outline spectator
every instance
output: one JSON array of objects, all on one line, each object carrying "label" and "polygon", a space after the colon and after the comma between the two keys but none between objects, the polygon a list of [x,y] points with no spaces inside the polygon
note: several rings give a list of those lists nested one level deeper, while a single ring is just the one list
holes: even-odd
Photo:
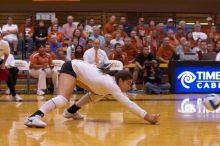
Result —
[{"label": "spectator", "polygon": [[121,38],[124,39],[126,36],[127,38],[127,35],[125,31],[124,33],[123,26],[122,24],[119,24],[116,30],[116,31],[113,32],[112,37],[115,38],[116,38],[116,34],[119,33],[120,33]]},{"label": "spectator", "polygon": [[193,38],[196,42],[198,39],[205,40],[207,39],[207,35],[201,31],[201,25],[199,23],[195,23],[197,24],[194,24],[194,32],[192,32],[192,33]]},{"label": "spectator", "polygon": [[85,27],[85,32],[87,32],[88,36],[94,35],[92,33],[94,32],[93,27],[95,26],[95,22],[94,18],[90,18],[88,23]]},{"label": "spectator", "polygon": [[218,53],[220,52],[220,40],[216,42],[215,52]]},{"label": "spectator", "polygon": [[72,39],[74,30],[78,27],[74,24],[73,25],[74,17],[72,16],[67,16],[67,23],[63,25],[63,32],[64,38],[65,40],[69,40]]},{"label": "spectator", "polygon": [[8,59],[8,57],[10,53],[10,48],[8,42],[3,40],[2,37],[1,31],[0,33],[0,80],[2,80],[6,81],[6,82],[11,94],[12,94],[12,98],[16,101],[22,101],[22,98],[16,94],[15,85],[16,83],[14,82],[16,77],[14,73],[16,72],[11,73],[13,72],[8,71],[6,67],[9,65],[10,67],[10,64],[6,64],[6,63]]},{"label": "spectator", "polygon": [[89,49],[93,47],[93,40],[92,39],[88,39],[86,43],[86,47],[84,48],[84,52]]},{"label": "spectator", "polygon": [[[148,46],[150,48],[150,52],[155,56],[156,56],[157,48],[157,43],[155,42],[153,45],[153,39],[152,39],[151,35],[148,35],[144,37],[143,40],[143,44],[144,46]],[[155,41],[157,40],[154,40]]]},{"label": "spectator", "polygon": [[83,60],[84,50],[82,46],[81,45],[77,45],[75,51],[76,49],[75,54],[73,58],[74,59]]},{"label": "spectator", "polygon": [[47,38],[48,32],[46,27],[45,26],[44,20],[40,20],[38,25],[35,29],[34,33],[35,43],[36,46],[40,46],[41,44],[45,44],[47,40]]},{"label": "spectator", "polygon": [[156,55],[158,60],[161,62],[165,63],[169,63],[169,61],[173,56],[175,52],[175,50],[173,46],[171,46],[169,42],[170,42],[170,39],[167,37],[165,37],[163,41],[163,43],[158,50],[157,55]]},{"label": "spectator", "polygon": [[61,43],[57,41],[57,36],[55,35],[51,35],[49,45],[50,43],[50,46],[51,50],[49,50],[53,53],[57,53],[56,52],[59,48],[63,48],[62,44]]},{"label": "spectator", "polygon": [[127,22],[127,18],[124,16],[123,15],[120,19],[120,24],[124,25],[123,26],[123,31],[127,33],[126,34],[130,36],[130,32],[132,31],[133,27],[132,25]]},{"label": "spectator", "polygon": [[52,19],[51,20],[51,25],[48,29],[48,33],[50,33],[52,28],[54,24],[56,24],[58,28],[58,32],[63,32],[63,29],[60,25],[59,27],[59,23],[58,18],[54,18]]},{"label": "spectator", "polygon": [[148,63],[146,63],[145,72],[145,74],[143,78],[146,89],[146,93],[151,93],[155,94],[168,93],[170,89],[171,86],[170,83],[166,82],[168,83],[162,83],[162,78],[163,72],[159,67],[159,63],[155,60],[153,60]]},{"label": "spectator", "polygon": [[[176,50],[175,51],[177,55],[180,55],[181,52],[183,52],[183,47],[185,42],[187,41],[185,37],[181,37],[183,38],[180,38],[179,42],[176,47]],[[190,46],[190,48],[191,48],[191,47]]]},{"label": "spectator", "polygon": [[27,51],[30,53],[33,51],[33,39],[34,27],[32,26],[32,22],[30,21],[32,21],[31,17],[27,17],[25,20],[25,24],[21,25],[19,29],[19,41],[18,45],[19,43],[18,47],[20,48],[19,50],[24,50],[25,51],[23,51],[22,53],[27,53],[25,52],[23,52],[26,51],[26,48],[25,50],[23,49],[25,48],[25,43],[27,43]]},{"label": "spectator", "polygon": [[136,66],[133,73],[133,81],[132,90],[137,90],[136,86],[136,82],[138,78],[139,73],[141,72],[143,76],[143,70],[144,72],[146,65],[145,67],[145,62],[152,61],[154,58],[153,54],[150,52],[150,48],[148,46],[144,46],[144,48],[142,52],[138,54],[135,60],[135,64]]},{"label": "spectator", "polygon": [[78,38],[77,37],[73,37],[71,44],[69,44],[69,45],[66,52],[66,60],[69,61],[67,60],[72,60],[75,54],[76,50],[75,49],[77,48],[75,48],[78,44],[79,46]]},{"label": "spectator", "polygon": [[207,53],[204,53],[203,55],[203,59],[201,60],[212,60],[212,61],[216,60],[216,57],[217,53],[215,51],[215,46],[213,42],[209,42],[207,45]]},{"label": "spectator", "polygon": [[140,53],[143,49],[143,43],[141,39],[137,36],[137,32],[134,30],[132,30],[130,35],[131,37],[131,41],[132,45],[134,45],[137,49]]},{"label": "spectator", "polygon": [[163,27],[165,28],[162,30],[166,33],[170,30],[172,30],[175,34],[176,32],[176,27],[173,19],[171,18],[170,17],[167,21],[167,25]]},{"label": "spectator", "polygon": [[100,47],[100,43],[98,39],[95,39],[94,42],[94,47],[89,49],[84,53],[83,58],[84,61],[89,63],[92,64],[97,65],[95,66],[100,67],[104,64],[105,64],[109,62],[109,60],[106,53],[104,52],[106,51],[101,50]]},{"label": "spectator", "polygon": [[120,32],[116,32],[115,37],[115,39],[112,39],[110,42],[110,43],[112,46],[113,47],[114,47],[116,43],[120,43],[123,47],[124,43],[124,42],[122,38],[121,37],[121,33]]},{"label": "spectator", "polygon": [[166,33],[163,31],[164,25],[163,23],[159,23],[156,28],[157,28],[158,40],[159,41],[158,46],[160,46],[162,44],[163,40],[166,36]]},{"label": "spectator", "polygon": [[208,36],[208,41],[211,42],[215,43],[216,42],[219,40],[220,40],[220,34],[217,32],[216,27],[217,26],[211,26],[209,33],[207,34]]},{"label": "spectator", "polygon": [[203,26],[202,30],[204,30],[202,31],[208,35],[210,32],[212,28],[211,27],[215,25],[214,22],[213,18],[209,16],[209,17],[206,18],[206,22],[209,24],[207,26]]},{"label": "spectator", "polygon": [[94,26],[93,29],[93,35],[88,38],[88,39],[92,39],[94,41],[96,39],[98,39],[100,43],[101,47],[102,48],[105,43],[105,38],[101,35],[100,34],[100,28],[96,26]]},{"label": "spectator", "polygon": [[191,26],[188,26],[184,20],[180,20],[182,21],[179,21],[178,27],[179,25],[183,30],[183,31],[187,33],[192,31],[192,30]]},{"label": "spectator", "polygon": [[182,51],[180,53],[180,60],[185,61],[185,60],[189,60],[194,61],[192,60],[197,61],[198,59],[198,54],[192,51],[191,45],[189,41],[185,41],[181,43],[182,45]]},{"label": "spectator", "polygon": [[13,18],[9,16],[7,18],[7,24],[5,25],[3,25],[2,30],[2,35],[4,36],[3,39],[7,41],[11,47],[11,50],[13,50],[14,55],[17,55],[18,40],[17,36],[18,32],[18,26],[15,24],[13,24]]},{"label": "spectator", "polygon": [[186,34],[183,27],[179,25],[177,27],[177,31],[175,35],[176,38],[179,42],[180,38],[185,37],[186,37]]},{"label": "spectator", "polygon": [[81,29],[76,28],[78,29],[75,29],[73,33],[73,37],[77,38],[78,40],[78,44],[82,46],[83,46],[84,49],[86,45],[86,41],[82,34],[83,33],[79,30]]},{"label": "spectator", "polygon": [[133,45],[132,46],[131,39],[132,38],[127,37],[126,39],[125,37],[124,43],[125,41],[125,45],[122,47],[122,51],[126,53],[127,55],[129,65],[130,64],[134,62],[135,60],[135,58],[138,52],[137,48]]},{"label": "spectator", "polygon": [[168,29],[167,36],[168,37],[170,41],[169,40],[170,45],[171,45],[175,48],[179,43],[179,42],[176,37],[173,31],[170,29],[169,31]]},{"label": "spectator", "polygon": [[58,72],[54,70],[53,69],[52,61],[52,57],[51,55],[46,53],[46,51],[45,46],[41,46],[38,48],[38,52],[31,58],[30,63],[30,75],[34,77],[34,78],[38,78],[38,82],[37,93],[39,95],[44,95],[45,93],[43,90],[47,89],[46,78],[52,78],[52,80],[55,90],[56,91],[58,83]]},{"label": "spectator", "polygon": [[84,31],[85,25],[82,23],[80,23],[77,25],[77,29],[79,29],[81,33],[83,38],[86,39],[88,35],[86,31]]},{"label": "spectator", "polygon": [[146,26],[145,25],[145,19],[142,17],[141,16],[138,20],[138,25],[136,27],[136,31],[138,36],[141,38],[148,34],[149,33]]},{"label": "spectator", "polygon": [[122,45],[120,43],[116,43],[114,48],[114,52],[111,52],[108,57],[109,57],[110,60],[118,60],[122,62],[125,68],[127,64],[128,66],[128,62],[126,53],[122,52]]},{"label": "spectator", "polygon": [[199,42],[199,47],[198,52],[197,50],[199,60],[203,60],[203,58],[204,54],[208,52],[207,49],[207,41],[205,40],[201,40],[200,44]]},{"label": "spectator", "polygon": [[104,34],[109,33],[111,34],[115,31],[114,26],[114,25],[116,21],[116,16],[112,16],[109,18],[109,22],[105,24],[104,29]]},{"label": "spectator", "polygon": [[56,40],[60,43],[62,44],[64,41],[63,33],[58,31],[58,25],[56,24],[55,23],[52,27],[52,29],[50,33],[48,35],[47,41],[50,42],[51,41],[51,37],[54,36],[56,36]]},{"label": "spectator", "polygon": [[110,42],[111,42],[112,38],[112,35],[108,33],[104,35],[105,41],[105,43],[102,47],[102,49],[106,52],[107,56],[112,52],[114,51],[114,50]]}]

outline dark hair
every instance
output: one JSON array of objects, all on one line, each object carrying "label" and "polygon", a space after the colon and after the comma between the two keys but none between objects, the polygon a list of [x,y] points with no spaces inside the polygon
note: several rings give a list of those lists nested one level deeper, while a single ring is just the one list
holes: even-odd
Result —
[{"label": "dark hair", "polygon": [[123,71],[118,71],[117,74],[116,72],[114,76],[117,84],[119,83],[119,79],[122,79],[123,81],[128,80],[132,80],[132,76],[130,72],[129,71],[121,70]]},{"label": "dark hair", "polygon": [[119,43],[116,43],[114,46],[115,49],[117,46],[123,46]]}]

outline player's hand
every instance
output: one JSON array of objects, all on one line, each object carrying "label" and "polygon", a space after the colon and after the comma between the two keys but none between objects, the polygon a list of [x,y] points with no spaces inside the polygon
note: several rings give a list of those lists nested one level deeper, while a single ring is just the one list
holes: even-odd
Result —
[{"label": "player's hand", "polygon": [[144,118],[145,120],[152,124],[156,124],[159,120],[160,114],[146,114]]}]

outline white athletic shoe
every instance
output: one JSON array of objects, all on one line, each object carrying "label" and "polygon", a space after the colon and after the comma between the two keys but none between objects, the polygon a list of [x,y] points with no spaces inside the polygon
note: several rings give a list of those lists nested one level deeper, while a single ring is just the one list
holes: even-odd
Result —
[{"label": "white athletic shoe", "polygon": [[41,96],[45,94],[46,93],[42,90],[37,90],[37,95]]},{"label": "white athletic shoe", "polygon": [[24,126],[25,125],[29,127],[44,128],[46,127],[46,123],[42,121],[40,116],[38,115],[34,115],[36,116],[26,118],[24,122]]},{"label": "white athletic shoe", "polygon": [[64,117],[68,119],[71,118],[75,120],[83,120],[84,119],[84,115],[83,115],[78,112],[74,113],[75,114],[70,113],[66,110],[64,110],[63,114],[63,118]]},{"label": "white athletic shoe", "polygon": [[16,97],[12,97],[14,98],[16,102],[21,102],[23,99],[18,95],[14,96]]}]

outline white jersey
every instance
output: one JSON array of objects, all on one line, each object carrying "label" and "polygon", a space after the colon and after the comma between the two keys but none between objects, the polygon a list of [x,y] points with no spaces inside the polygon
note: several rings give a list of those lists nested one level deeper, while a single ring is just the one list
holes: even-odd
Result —
[{"label": "white jersey", "polygon": [[91,91],[92,92],[98,95],[102,95],[103,96],[111,94],[113,97],[114,98],[120,102],[125,106],[131,111],[143,119],[146,114],[146,111],[145,111],[136,104],[129,99],[121,90],[117,84],[114,78],[99,71],[99,69],[95,67],[95,66],[80,60],[72,60],[72,65],[73,69],[76,74],[77,77],[75,78],[78,80],[89,88]]}]

